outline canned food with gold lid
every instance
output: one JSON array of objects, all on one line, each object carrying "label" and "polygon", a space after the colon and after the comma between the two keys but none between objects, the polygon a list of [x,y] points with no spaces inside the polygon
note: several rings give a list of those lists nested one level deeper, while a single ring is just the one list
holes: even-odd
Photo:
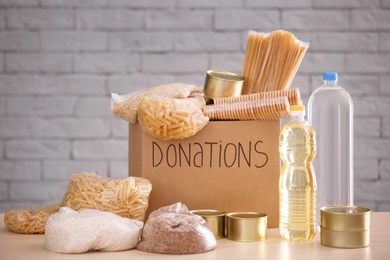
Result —
[{"label": "canned food with gold lid", "polygon": [[234,212],[226,215],[227,227],[227,239],[237,241],[247,241],[245,242],[254,241],[258,241],[265,240],[267,236],[267,215],[263,213],[253,212]]},{"label": "canned food with gold lid", "polygon": [[346,230],[350,231],[357,230],[365,230],[370,228],[370,209],[364,207],[352,206],[326,206],[321,208],[321,226],[329,229],[340,230]]},{"label": "canned food with gold lid", "polygon": [[209,209],[203,209],[199,210],[191,210],[191,212],[202,217],[207,223],[209,227],[214,234],[217,239],[224,238],[225,236],[225,220],[226,212],[217,210]]},{"label": "canned food with gold lid", "polygon": [[341,248],[354,248],[367,247],[370,243],[370,209],[364,207],[352,206],[327,206],[321,208],[321,244],[325,246]]},{"label": "canned food with gold lid", "polygon": [[204,93],[207,98],[233,97],[239,97],[241,94],[244,80],[242,76],[234,73],[224,71],[216,70],[208,70],[206,74],[205,82],[204,87]]}]

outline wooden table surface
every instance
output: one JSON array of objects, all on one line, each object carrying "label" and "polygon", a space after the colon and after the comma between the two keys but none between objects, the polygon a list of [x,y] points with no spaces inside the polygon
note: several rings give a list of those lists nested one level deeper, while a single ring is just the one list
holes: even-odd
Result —
[{"label": "wooden table surface", "polygon": [[216,249],[202,254],[188,255],[167,255],[147,253],[135,249],[127,251],[117,252],[90,252],[83,254],[60,254],[47,251],[44,247],[44,235],[26,235],[13,233],[6,228],[3,220],[4,214],[0,214],[0,259],[3,260],[13,260],[24,259],[28,260],[65,259],[73,260],[90,259],[96,260],[105,259],[119,260],[124,259],[135,259],[139,260],[146,259],[199,259],[203,260],[214,259],[282,259],[290,260],[297,259],[301,260],[306,259],[313,259],[317,260],[324,259],[330,260],[347,259],[351,259],[355,260],[362,259],[390,259],[390,212],[371,212],[371,242],[369,247],[356,249],[341,249],[325,247],[320,244],[320,236],[318,233],[313,241],[303,242],[291,242],[282,240],[277,229],[267,229],[267,240],[259,242],[236,242],[225,239],[218,240],[218,244]]}]

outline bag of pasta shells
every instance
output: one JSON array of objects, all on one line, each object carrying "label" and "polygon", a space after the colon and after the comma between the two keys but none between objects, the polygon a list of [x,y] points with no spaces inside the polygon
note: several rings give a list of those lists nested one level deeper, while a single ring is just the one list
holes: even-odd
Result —
[{"label": "bag of pasta shells", "polygon": [[209,118],[204,115],[202,109],[205,104],[200,101],[199,98],[192,98],[178,99],[162,97],[160,96],[151,95],[144,97],[138,110],[138,120],[143,130],[152,136],[161,140],[184,139],[192,136],[199,132],[209,121]]},{"label": "bag of pasta shells", "polygon": [[114,179],[102,177],[94,173],[78,173],[72,175],[67,190],[62,200],[61,207],[68,207],[74,210],[84,209],[87,208],[110,212],[123,217],[144,221],[145,215],[148,205],[149,195],[152,189],[152,184],[146,179],[138,177],[133,177]]},{"label": "bag of pasta shells", "polygon": [[12,231],[16,233],[27,234],[43,234],[45,230],[45,225],[48,218],[53,214],[59,211],[60,203],[53,204],[39,207],[21,208],[13,209],[7,212],[4,216],[4,221],[6,226]]}]

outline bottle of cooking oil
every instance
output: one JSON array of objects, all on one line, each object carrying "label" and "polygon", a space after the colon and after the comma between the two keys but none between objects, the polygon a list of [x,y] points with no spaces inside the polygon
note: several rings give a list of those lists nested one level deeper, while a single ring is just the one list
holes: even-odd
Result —
[{"label": "bottle of cooking oil", "polygon": [[301,241],[309,240],[313,239],[316,233],[316,219],[317,189],[315,174],[312,163],[316,154],[316,136],[312,126],[304,119],[305,113],[305,107],[301,105],[297,106],[291,106],[291,120],[283,126],[279,139],[279,150],[283,163],[279,183],[279,227],[281,236],[286,240]]}]

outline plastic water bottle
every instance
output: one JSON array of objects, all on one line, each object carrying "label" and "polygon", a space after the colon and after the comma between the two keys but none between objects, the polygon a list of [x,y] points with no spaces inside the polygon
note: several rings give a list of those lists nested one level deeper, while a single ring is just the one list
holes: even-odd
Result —
[{"label": "plastic water bottle", "polygon": [[314,128],[317,135],[317,146],[318,144],[317,156],[313,164],[315,170],[318,183],[318,211],[322,206],[335,205],[345,205],[343,206],[353,205],[353,186],[353,103],[352,98],[346,90],[337,84],[338,76],[337,72],[325,72],[323,75],[324,84],[313,92],[308,103],[308,121]]},{"label": "plastic water bottle", "polygon": [[313,239],[316,233],[316,220],[317,188],[316,179],[312,163],[316,155],[316,135],[311,125],[304,119],[305,113],[305,106],[291,106],[291,120],[284,125],[281,131],[279,139],[279,150],[283,163],[279,183],[279,226],[281,237],[288,240],[301,241]]}]

